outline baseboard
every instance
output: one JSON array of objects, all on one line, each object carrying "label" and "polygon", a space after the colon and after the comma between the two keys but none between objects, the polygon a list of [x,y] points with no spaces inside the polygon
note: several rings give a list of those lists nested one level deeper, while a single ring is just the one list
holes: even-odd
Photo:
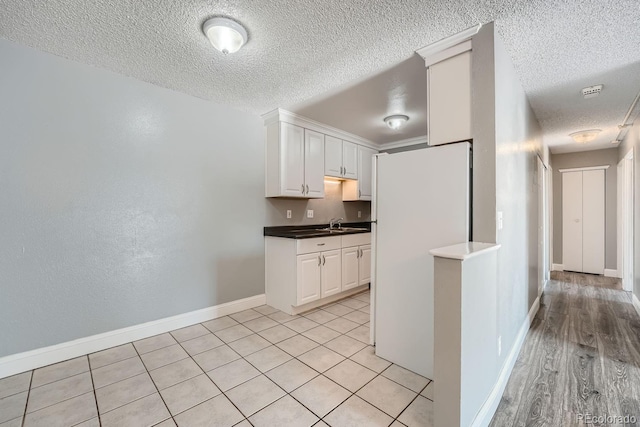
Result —
[{"label": "baseboard", "polygon": [[554,264],[556,263],[552,264],[552,271],[564,271],[564,267],[563,264]]},{"label": "baseboard", "polygon": [[540,306],[540,298],[536,298],[529,312],[517,334],[515,342],[510,351],[506,359],[502,369],[494,386],[489,396],[477,414],[472,424],[473,427],[485,427],[489,425],[500,402],[512,371],[525,339],[530,326]]},{"label": "baseboard", "polygon": [[632,299],[633,305],[639,316],[640,314],[640,301],[636,295],[632,293]]},{"label": "baseboard", "polygon": [[188,326],[263,305],[267,302],[265,294],[254,296],[198,310],[116,330],[90,336],[46,347],[7,356],[0,358],[0,379],[5,377],[109,348]]},{"label": "baseboard", "polygon": [[611,269],[604,269],[604,276],[607,277],[620,278],[620,277],[617,270]]}]

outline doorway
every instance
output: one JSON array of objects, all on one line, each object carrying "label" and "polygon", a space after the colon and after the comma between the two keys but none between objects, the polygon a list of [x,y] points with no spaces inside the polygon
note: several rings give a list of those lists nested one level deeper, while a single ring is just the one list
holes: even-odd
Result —
[{"label": "doorway", "polygon": [[633,150],[632,148],[618,164],[618,263],[618,274],[622,279],[622,286],[625,291],[633,291],[633,242],[634,230],[633,217],[634,201]]},{"label": "doorway", "polygon": [[537,177],[538,209],[538,297],[542,294],[544,288],[549,277],[548,276],[550,268],[549,247],[549,220],[548,191],[549,187],[548,182],[548,168],[538,155],[537,162],[537,169],[536,173]]},{"label": "doorway", "polygon": [[603,275],[605,263],[605,167],[590,167],[586,168],[561,170],[562,174],[562,204],[563,244],[563,262],[565,271],[570,271]]}]

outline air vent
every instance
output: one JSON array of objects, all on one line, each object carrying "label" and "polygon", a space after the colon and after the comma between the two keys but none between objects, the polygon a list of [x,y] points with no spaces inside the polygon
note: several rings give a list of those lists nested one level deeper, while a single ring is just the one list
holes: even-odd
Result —
[{"label": "air vent", "polygon": [[588,87],[586,87],[582,89],[582,93],[585,99],[587,99],[595,97],[599,95],[602,90],[603,86],[603,85],[599,84],[601,85],[596,85]]}]

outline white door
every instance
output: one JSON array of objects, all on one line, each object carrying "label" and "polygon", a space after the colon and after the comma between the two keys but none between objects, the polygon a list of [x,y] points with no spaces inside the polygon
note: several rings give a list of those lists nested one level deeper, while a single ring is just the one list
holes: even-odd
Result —
[{"label": "white door", "polygon": [[622,278],[623,290],[628,291],[633,291],[634,264],[634,249],[633,245],[634,227],[633,219],[634,207],[634,200],[633,155],[633,151],[631,150],[620,163],[622,171],[618,179],[622,182],[621,197],[621,212],[620,216],[622,225],[621,232],[621,250],[618,255],[622,260],[619,274]]},{"label": "white door", "polygon": [[369,284],[371,280],[371,245],[365,245],[360,247],[359,270],[359,284],[364,285]]},{"label": "white door", "polygon": [[349,179],[358,179],[358,146],[355,144],[347,141],[343,141],[342,148],[342,155],[343,177]]},{"label": "white door", "polygon": [[298,197],[304,197],[306,192],[304,185],[304,129],[300,127],[287,123],[281,122],[280,127],[280,153],[281,157],[280,161],[281,173],[281,192],[283,196]]},{"label": "white door", "polygon": [[582,252],[583,248],[583,224],[582,220],[583,208],[583,182],[582,184],[583,176],[581,171],[575,172],[564,172],[562,176],[563,181],[562,186],[563,238],[563,262],[564,270],[581,272],[583,267],[583,256]]},{"label": "white door", "polygon": [[342,290],[346,290],[354,288],[358,286],[359,282],[359,248],[357,247],[342,248]]},{"label": "white door", "polygon": [[297,256],[297,305],[305,304],[316,300],[320,298],[321,288],[321,256],[319,252]]},{"label": "white door", "polygon": [[374,150],[364,147],[358,146],[358,169],[359,173],[358,178],[358,200],[371,200],[372,196],[372,162],[373,157],[377,152]]},{"label": "white door", "polygon": [[583,202],[582,211],[582,220],[583,224],[582,229],[582,244],[583,264],[582,271],[586,273],[599,274],[604,274],[605,261],[605,170],[590,170],[582,172],[582,198]]},{"label": "white door", "polygon": [[304,176],[306,196],[310,198],[324,198],[324,134],[304,129]]},{"label": "white door", "polygon": [[343,155],[342,150],[342,140],[325,134],[325,176],[342,177],[342,159]]},{"label": "white door", "polygon": [[546,262],[547,256],[546,249],[547,233],[546,216],[547,212],[546,199],[547,201],[545,180],[546,174],[546,167],[542,161],[538,156],[537,163],[537,180],[538,202],[538,296],[541,296],[546,280],[547,265]]},{"label": "white door", "polygon": [[322,298],[339,293],[342,289],[341,268],[341,249],[330,251],[322,252],[321,281],[321,296]]}]

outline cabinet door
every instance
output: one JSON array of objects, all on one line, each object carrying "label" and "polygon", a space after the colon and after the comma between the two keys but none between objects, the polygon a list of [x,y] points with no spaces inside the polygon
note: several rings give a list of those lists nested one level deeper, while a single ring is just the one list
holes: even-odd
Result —
[{"label": "cabinet door", "polygon": [[331,136],[325,135],[325,165],[324,174],[325,176],[342,177],[342,140]]},{"label": "cabinet door", "polygon": [[304,178],[304,171],[305,163],[304,150],[305,146],[304,141],[304,129],[297,126],[282,122],[280,125],[280,153],[281,195],[292,197],[305,197]]},{"label": "cabinet door", "polygon": [[372,200],[372,158],[377,152],[377,151],[364,147],[359,147],[358,166],[359,170],[358,181],[358,200]]},{"label": "cabinet door", "polygon": [[365,245],[359,247],[360,252],[359,265],[359,285],[365,285],[371,283],[371,245]]},{"label": "cabinet door", "polygon": [[432,65],[428,69],[428,87],[427,100],[428,122],[427,126],[429,144],[434,145],[471,139],[471,51],[467,51]]},{"label": "cabinet door", "polygon": [[342,272],[341,269],[341,250],[334,250],[332,251],[322,252],[321,257],[322,257],[321,276],[321,298],[323,298],[341,292],[342,288],[341,277]]},{"label": "cabinet door", "polygon": [[320,253],[310,253],[312,254],[301,255],[297,256],[297,293],[296,300],[298,306],[304,304],[320,299],[321,257]]},{"label": "cabinet door", "polygon": [[342,155],[343,177],[350,179],[358,179],[358,146],[355,144],[347,141],[343,141],[342,146]]},{"label": "cabinet door", "polygon": [[304,132],[304,176],[306,197],[313,198],[324,198],[324,135],[320,133],[305,129]]},{"label": "cabinet door", "polygon": [[342,248],[342,291],[347,290],[358,286],[359,282],[359,248],[357,247]]}]

